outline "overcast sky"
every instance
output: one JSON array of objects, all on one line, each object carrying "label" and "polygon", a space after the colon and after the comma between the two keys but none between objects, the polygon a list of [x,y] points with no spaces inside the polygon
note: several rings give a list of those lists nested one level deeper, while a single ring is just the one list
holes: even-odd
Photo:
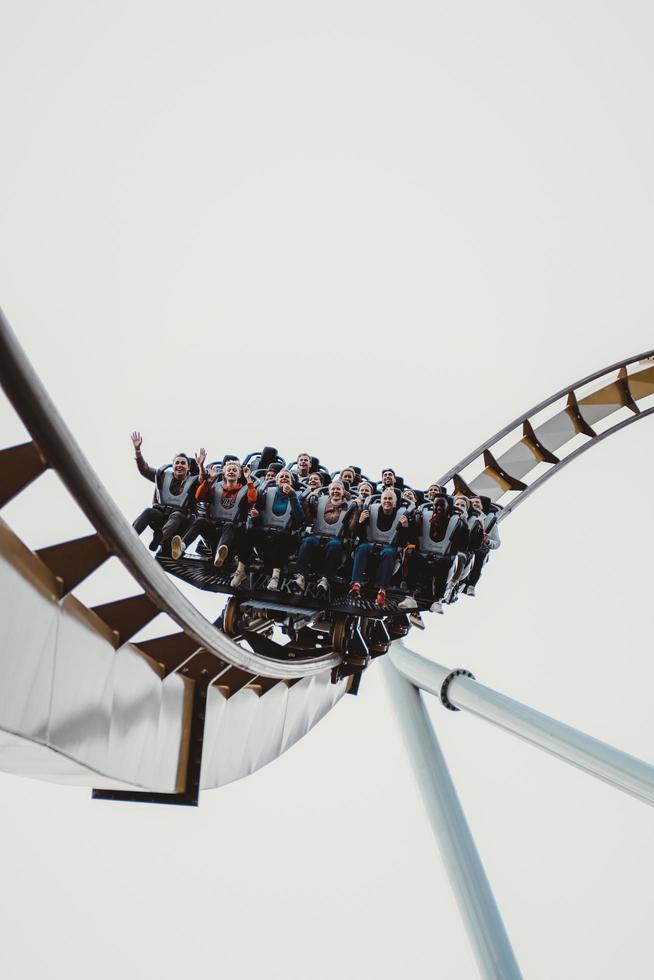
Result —
[{"label": "overcast sky", "polygon": [[[640,2],[362,2],[120,2],[5,0],[0,7],[0,304],[90,461],[130,520],[151,496],[132,461],[129,431],[142,429],[145,455],[154,465],[204,444],[212,456],[275,444],[287,456],[308,448],[332,468],[355,462],[374,473],[387,464],[423,486],[514,416],[585,373],[652,346],[653,7]],[[205,794],[198,810],[91,802],[89,792],[1,775],[0,971],[6,980],[205,976],[286,980],[474,978],[475,967],[377,670],[372,667],[357,698],[347,698],[287,755],[245,781]],[[502,526],[503,539],[474,600],[461,599],[411,644],[446,665],[469,667],[481,681],[652,762],[654,666],[651,641],[652,423],[646,420],[596,448],[553,480]],[[434,706],[431,712],[520,963],[529,980],[643,980],[652,976],[653,811],[476,719]],[[2,514],[36,548],[88,530],[50,473]],[[110,562],[78,594],[91,604],[134,590]],[[2,446],[25,438],[5,400],[0,401]],[[187,588],[205,612],[217,615],[217,600]]]}]

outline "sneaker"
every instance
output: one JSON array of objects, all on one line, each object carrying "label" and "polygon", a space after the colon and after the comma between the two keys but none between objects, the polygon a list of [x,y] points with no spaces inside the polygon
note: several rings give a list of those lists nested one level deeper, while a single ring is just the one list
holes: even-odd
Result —
[{"label": "sneaker", "polygon": [[322,590],[326,592],[329,590],[329,583],[327,578],[324,576],[317,582],[317,588]]},{"label": "sneaker", "polygon": [[155,532],[150,543],[148,547],[151,552],[156,552],[160,546],[161,540],[161,532]]},{"label": "sneaker", "polygon": [[413,610],[417,609],[417,602],[413,596],[407,596],[398,604],[398,608],[404,610]]},{"label": "sneaker", "polygon": [[385,608],[387,604],[386,600],[386,596],[385,589],[380,588],[377,593],[375,601],[375,604],[383,608]]},{"label": "sneaker", "polygon": [[469,585],[465,588],[464,592],[466,595],[470,597],[474,597],[476,594],[475,586],[473,585]]},{"label": "sneaker", "polygon": [[174,560],[176,560],[180,558],[184,552],[185,546],[182,539],[179,535],[175,535],[172,539],[171,544],[171,555]]},{"label": "sneaker", "polygon": [[444,614],[444,610],[442,604],[438,599],[432,603],[430,607],[430,611],[435,613]]},{"label": "sneaker", "polygon": [[230,581],[230,585],[232,588],[236,588],[240,586],[247,576],[247,572],[244,564],[240,562],[239,563],[236,570]]},{"label": "sneaker", "polygon": [[229,553],[229,548],[225,545],[220,545],[217,550],[216,555],[214,561],[214,567],[221,567],[227,558]]},{"label": "sneaker", "polygon": [[290,584],[289,582],[290,587],[293,592],[304,592],[306,585],[305,577],[299,573],[292,578]]},{"label": "sneaker", "polygon": [[425,628],[425,624],[419,611],[415,610],[417,611],[410,612],[408,617],[412,625],[419,629],[424,630]]},{"label": "sneaker", "polygon": [[267,589],[274,591],[279,589],[280,569],[275,569],[272,574],[267,585]]},{"label": "sneaker", "polygon": [[349,592],[350,596],[356,597],[360,596],[361,590],[361,584],[358,582],[353,582],[350,587]]}]

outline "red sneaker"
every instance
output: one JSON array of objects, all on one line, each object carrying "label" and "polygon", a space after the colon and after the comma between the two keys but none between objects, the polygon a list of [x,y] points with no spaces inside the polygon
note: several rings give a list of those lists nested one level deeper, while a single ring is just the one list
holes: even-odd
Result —
[{"label": "red sneaker", "polygon": [[385,608],[387,604],[386,599],[385,589],[381,588],[378,591],[375,602],[379,607]]},{"label": "red sneaker", "polygon": [[361,584],[357,582],[352,582],[348,595],[359,596],[361,592]]}]

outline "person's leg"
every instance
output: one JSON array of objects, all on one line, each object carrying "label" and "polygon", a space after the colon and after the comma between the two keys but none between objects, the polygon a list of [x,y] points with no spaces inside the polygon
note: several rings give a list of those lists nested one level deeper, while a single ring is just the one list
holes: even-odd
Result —
[{"label": "person's leg", "polygon": [[482,573],[483,567],[488,557],[488,552],[479,550],[475,552],[473,567],[468,577],[468,585],[472,586],[476,586],[478,583]]},{"label": "person's leg", "polygon": [[173,511],[168,517],[163,527],[161,537],[161,546],[164,550],[168,549],[169,544],[174,536],[179,535],[189,521],[189,515],[181,511]]},{"label": "person's leg", "polygon": [[164,516],[162,512],[153,507],[149,507],[144,510],[134,521],[132,525],[139,536],[148,526],[155,528],[162,525]]},{"label": "person's leg", "polygon": [[314,567],[320,544],[320,538],[316,535],[308,535],[301,543],[298,555],[297,565],[298,573],[305,577]]},{"label": "person's leg", "polygon": [[336,575],[343,559],[344,551],[344,546],[341,540],[335,538],[329,540],[324,551],[323,563],[324,575],[329,579]]},{"label": "person's leg", "polygon": [[192,544],[200,535],[211,546],[215,545],[216,535],[216,528],[215,523],[205,518],[196,518],[182,536],[182,540],[185,548]]},{"label": "person's leg", "polygon": [[449,557],[440,557],[434,563],[433,568],[434,590],[434,597],[438,600],[442,599],[445,593],[448,582],[449,573],[453,563],[453,558]]},{"label": "person's leg", "polygon": [[423,591],[423,583],[425,564],[424,558],[418,551],[412,551],[407,557],[407,582],[409,591],[414,592],[418,590]]},{"label": "person's leg", "polygon": [[237,567],[230,581],[231,587],[237,587],[241,585],[245,579],[247,574],[247,568],[251,562],[255,546],[260,556],[264,546],[262,541],[263,537],[263,532],[258,528],[250,528],[240,528],[235,543],[235,550],[238,557]]},{"label": "person's leg", "polygon": [[220,535],[218,543],[218,547],[225,546],[231,551],[233,551],[237,535],[237,528],[235,522],[229,521],[223,524],[220,529]]},{"label": "person's leg", "polygon": [[370,555],[374,547],[371,543],[365,542],[358,545],[354,557],[352,576],[352,583],[361,583],[364,579]]},{"label": "person's leg", "polygon": [[379,559],[377,573],[377,584],[380,589],[385,589],[391,581],[397,556],[397,549],[389,546],[382,547]]}]

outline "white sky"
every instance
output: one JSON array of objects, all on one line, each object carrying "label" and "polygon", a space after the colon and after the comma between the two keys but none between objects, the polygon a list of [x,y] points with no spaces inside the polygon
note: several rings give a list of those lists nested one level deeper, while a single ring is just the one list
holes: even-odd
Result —
[{"label": "white sky", "polygon": [[[388,464],[423,486],[516,414],[570,381],[615,360],[653,346],[651,293],[654,148],[652,124],[654,7],[638,2],[467,3],[133,2],[5,1],[0,8],[0,303],[58,406],[101,477],[131,519],[151,494],[133,467],[129,431],[144,431],[144,453],[154,464],[204,443],[213,456],[275,444],[287,455],[309,447],[332,467],[358,462],[373,472]],[[1,775],[0,971],[9,980],[55,975],[77,978],[220,976],[240,978],[473,978],[475,968],[377,671],[372,669],[358,698],[348,698],[289,754],[249,779],[204,796],[200,810],[92,803],[87,792]],[[452,666],[467,666],[485,683],[653,762],[651,706],[654,669],[647,629],[651,604],[652,479],[651,422],[607,441],[562,473],[503,525],[503,542],[474,601],[462,600],[414,641],[416,648]],[[520,963],[529,980],[651,978],[652,810],[475,719],[434,707],[433,716]],[[35,548],[85,530],[50,474],[5,515]],[[110,565],[79,592],[90,603],[130,589]],[[5,401],[0,402],[2,446],[24,439]],[[193,593],[205,611],[216,612],[215,599]]]}]

